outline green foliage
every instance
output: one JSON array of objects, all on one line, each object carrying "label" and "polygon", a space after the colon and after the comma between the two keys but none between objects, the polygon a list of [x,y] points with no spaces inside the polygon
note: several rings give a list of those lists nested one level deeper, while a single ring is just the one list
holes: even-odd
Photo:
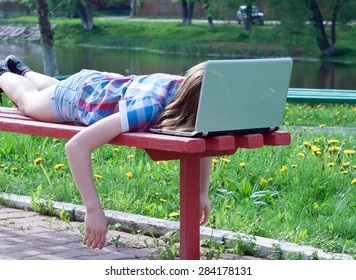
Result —
[{"label": "green foliage", "polygon": [[56,212],[54,208],[53,203],[50,199],[45,200],[41,198],[42,196],[42,187],[41,185],[37,187],[37,188],[31,195],[31,202],[33,206],[35,212],[37,212],[43,215],[54,216],[55,216]]},{"label": "green foliage", "polygon": [[[55,43],[63,45],[82,45],[96,47],[137,49],[138,45],[141,50],[194,55],[209,55],[229,57],[264,57],[274,56],[317,57],[321,55],[316,43],[313,27],[307,26],[289,33],[284,25],[270,26],[256,26],[248,37],[244,35],[242,26],[235,24],[216,24],[213,32],[209,31],[206,25],[198,24],[187,26],[169,22],[135,22],[107,20],[95,17],[95,28],[88,32],[84,31],[79,19],[63,19],[53,18],[50,22],[56,25],[55,32]],[[337,61],[356,61],[356,46],[352,40],[356,35],[356,26],[350,26],[346,28],[338,28],[338,50],[335,54]],[[37,24],[37,19],[33,17],[25,17],[10,20],[12,23]],[[321,58],[325,60],[332,60],[332,58]],[[0,24],[4,21],[0,20]]]}]

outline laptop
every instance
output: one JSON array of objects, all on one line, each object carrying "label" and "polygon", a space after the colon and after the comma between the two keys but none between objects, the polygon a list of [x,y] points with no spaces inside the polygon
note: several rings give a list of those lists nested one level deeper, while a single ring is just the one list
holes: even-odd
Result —
[{"label": "laptop", "polygon": [[288,91],[293,63],[292,58],[265,58],[260,59],[218,60],[211,60],[207,61],[203,78],[195,126],[195,131],[189,132],[185,132],[173,130],[168,130],[155,127],[150,128],[150,132],[172,135],[192,137],[199,137],[217,135],[235,134],[266,133],[278,130],[283,120]]}]

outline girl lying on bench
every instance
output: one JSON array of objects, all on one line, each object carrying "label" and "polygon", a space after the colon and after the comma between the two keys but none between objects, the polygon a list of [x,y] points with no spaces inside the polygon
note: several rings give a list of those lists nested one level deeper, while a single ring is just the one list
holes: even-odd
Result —
[{"label": "girl lying on bench", "polygon": [[[104,245],[107,231],[107,221],[96,190],[92,173],[91,158],[91,151],[103,145],[121,133],[143,130],[153,124],[169,129],[177,129],[187,131],[194,129],[201,84],[204,71],[205,63],[201,63],[188,70],[184,76],[180,76],[160,73],[148,75],[134,76],[124,76],[119,74],[87,70],[83,70],[62,81],[33,71],[16,56],[10,55],[4,60],[0,62],[0,87],[23,114],[38,120],[48,122],[71,122],[78,125],[87,125],[88,127],[77,134],[67,143],[65,147],[68,160],[74,180],[84,202],[86,209],[84,242],[90,247],[102,249]],[[211,165],[211,158],[201,158],[201,165],[200,212],[202,225],[207,221],[210,210],[208,195]]]}]

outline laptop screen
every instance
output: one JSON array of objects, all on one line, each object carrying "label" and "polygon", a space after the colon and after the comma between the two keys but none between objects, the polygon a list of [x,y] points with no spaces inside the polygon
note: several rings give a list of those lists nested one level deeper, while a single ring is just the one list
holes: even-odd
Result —
[{"label": "laptop screen", "polygon": [[196,124],[196,130],[200,132],[229,131],[273,127],[277,127],[281,124],[283,119],[293,62],[291,58],[275,58],[273,59],[252,59],[230,60],[214,60],[208,61],[205,70],[199,103]]}]

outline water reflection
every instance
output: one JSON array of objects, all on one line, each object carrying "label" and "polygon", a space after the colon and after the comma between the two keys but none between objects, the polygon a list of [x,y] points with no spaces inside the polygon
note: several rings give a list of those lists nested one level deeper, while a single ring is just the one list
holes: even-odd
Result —
[{"label": "water reflection", "polygon": [[[127,73],[144,74],[155,72],[163,72],[177,74],[184,72],[187,69],[203,60],[212,59],[209,57],[203,57],[157,53],[153,52],[115,49],[99,49],[79,47],[56,46],[57,58],[57,62],[60,75],[68,75],[77,72],[83,68],[94,69],[125,74]],[[338,89],[356,89],[356,64],[305,62],[295,61],[293,69],[290,87],[295,88],[315,88]],[[36,44],[0,44],[0,57],[3,58],[9,54],[14,54],[20,57],[36,71],[43,72],[42,59],[40,46]]]}]

